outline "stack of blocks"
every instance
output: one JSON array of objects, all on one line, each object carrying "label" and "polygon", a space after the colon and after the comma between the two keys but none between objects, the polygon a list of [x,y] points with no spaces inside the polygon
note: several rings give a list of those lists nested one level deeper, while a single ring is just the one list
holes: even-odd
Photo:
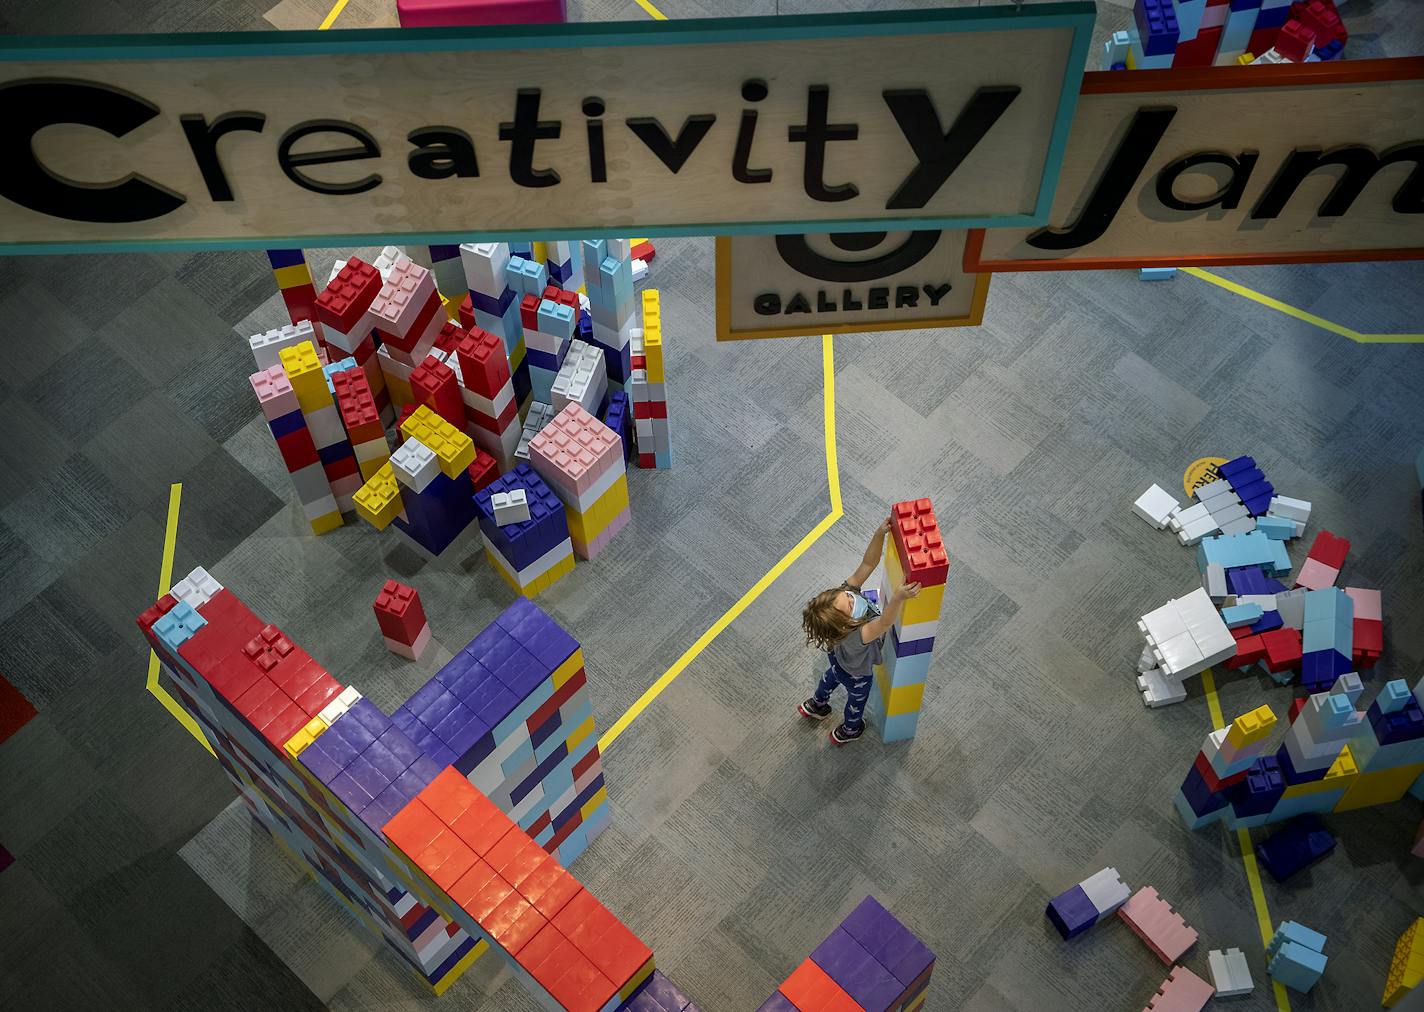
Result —
[{"label": "stack of blocks", "polygon": [[1329,587],[1328,589],[1307,591],[1304,595],[1303,629],[1301,635],[1300,685],[1309,691],[1321,691],[1334,684],[1337,678],[1352,671],[1354,614],[1352,598],[1339,588]]},{"label": "stack of blocks", "polygon": [[1357,675],[1342,675],[1328,692],[1315,693],[1292,707],[1291,722],[1284,741],[1274,755],[1261,755],[1265,740],[1277,718],[1268,706],[1237,719],[1226,732],[1213,732],[1198,755],[1175,801],[1185,822],[1194,829],[1222,820],[1232,829],[1260,826],[1315,812],[1344,811],[1398,800],[1411,791],[1424,792],[1424,715],[1417,698],[1424,680],[1411,692],[1402,679],[1385,684],[1366,712],[1354,708],[1364,690]]},{"label": "stack of blocks", "polygon": [[623,391],[615,391],[609,395],[608,404],[603,413],[602,419],[605,425],[619,437],[622,445],[622,454],[626,465],[631,459],[633,445],[631,439],[631,427],[632,417],[627,393]]},{"label": "stack of blocks", "polygon": [[1168,517],[1168,524],[1184,546],[1196,545],[1205,537],[1218,532],[1229,535],[1246,534],[1256,529],[1256,522],[1248,507],[1225,479],[1219,479],[1193,491],[1197,503],[1187,508],[1175,511]]},{"label": "stack of blocks", "polygon": [[812,1012],[819,1010],[862,1010],[866,1012],[913,1012],[924,1007],[935,958],[934,953],[872,897],[865,898],[811,954],[757,1011],[762,1012]]},{"label": "stack of blocks", "polygon": [[396,408],[414,400],[410,385],[410,373],[427,358],[446,320],[433,276],[429,270],[401,255],[394,264],[359,325],[368,331],[374,330],[381,343],[377,354]]},{"label": "stack of blocks", "polygon": [[316,299],[314,318],[320,323],[324,340],[343,354],[352,356],[363,371],[384,423],[389,423],[395,416],[373,333],[366,314],[381,291],[383,282],[377,268],[354,257],[345,262]]},{"label": "stack of blocks", "polygon": [[1388,972],[1381,1005],[1388,1008],[1396,1004],[1424,980],[1424,918],[1416,918],[1397,941]]},{"label": "stack of blocks", "polygon": [[1322,950],[1327,940],[1325,936],[1293,921],[1283,921],[1277,928],[1266,949],[1268,972],[1273,979],[1294,990],[1302,992],[1310,991],[1323,974],[1328,960]]},{"label": "stack of blocks", "polygon": [[613,389],[624,389],[630,382],[633,373],[632,344],[636,322],[630,243],[627,239],[585,240],[581,243],[584,283],[589,305],[589,325],[585,339],[603,350],[609,386]]},{"label": "stack of blocks", "polygon": [[460,245],[460,255],[468,288],[469,320],[465,319],[462,312],[462,322],[493,334],[500,339],[504,347],[514,389],[514,396],[522,415],[531,397],[530,374],[520,320],[520,299],[524,290],[509,284],[507,270],[511,257],[508,245],[501,243],[476,243]]},{"label": "stack of blocks", "polygon": [[640,468],[670,468],[672,460],[667,415],[664,362],[659,293],[656,289],[642,291],[643,326],[641,331],[632,331],[632,343],[630,388]]},{"label": "stack of blocks", "polygon": [[1116,868],[1108,867],[1053,898],[1045,910],[1046,916],[1065,941],[1081,934],[1120,908],[1129,899],[1130,891],[1122,882]]},{"label": "stack of blocks", "polygon": [[949,562],[929,498],[895,503],[890,517],[891,537],[885,548],[880,602],[888,602],[892,593],[904,582],[917,582],[922,587],[917,597],[906,600],[884,643],[881,662],[873,666],[876,689],[871,695],[868,708],[871,719],[880,726],[883,742],[906,740],[915,736],[947,581]]},{"label": "stack of blocks", "polygon": [[[574,570],[574,554],[565,508],[559,498],[527,463],[521,463],[475,494],[474,499],[484,543],[490,562],[516,593],[532,597]],[[517,489],[524,490],[531,518],[526,522],[501,526],[495,519],[492,498],[496,493],[508,493]]]},{"label": "stack of blocks", "polygon": [[494,802],[538,843],[570,864],[606,826],[610,815],[586,684],[583,656],[577,642],[530,602],[521,598],[426,683],[390,718],[428,755],[454,768]]},{"label": "stack of blocks", "polygon": [[[546,1007],[586,1011],[656,1012],[689,1007],[675,987],[654,971],[652,953],[563,868],[606,823],[608,814],[578,644],[528,601],[516,602],[390,719],[352,687],[343,687],[278,629],[264,624],[201,568],[177,584],[137,620],[162,664],[162,677],[199,727],[257,821],[367,928],[381,936],[439,994],[483,952],[494,947]],[[498,780],[491,798],[475,785]],[[457,707],[480,706],[465,720]],[[450,743],[469,743],[459,756]]]},{"label": "stack of blocks", "polygon": [[[280,359],[315,447],[322,471],[339,512],[322,516],[314,514],[312,493],[318,489],[299,489],[308,520],[317,534],[342,524],[341,513],[353,511],[352,497],[362,483],[359,467],[315,347],[309,340],[280,351]],[[315,499],[324,502],[318,494]]]},{"label": "stack of blocks", "polygon": [[321,534],[342,524],[341,514],[291,382],[281,365],[275,365],[251,375],[250,381],[260,407],[298,496],[303,512],[314,533]]},{"label": "stack of blocks", "polygon": [[1138,663],[1137,685],[1147,706],[1156,708],[1185,699],[1184,680],[1233,655],[1237,647],[1230,630],[1216,609],[1206,590],[1198,588],[1185,597],[1173,600],[1142,617],[1137,624],[1146,644]]},{"label": "stack of blocks", "polygon": [[429,259],[439,292],[448,299],[458,300],[463,298],[468,290],[461,255],[459,244],[440,244],[427,246]]},{"label": "stack of blocks", "polygon": [[454,359],[461,384],[467,431],[480,446],[498,461],[502,470],[512,467],[520,437],[521,424],[517,391],[503,344],[495,334],[475,326],[457,340],[454,350]]},{"label": "stack of blocks", "polygon": [[1333,535],[1329,530],[1321,530],[1317,534],[1293,586],[1316,590],[1333,586],[1347,557],[1350,546],[1349,540]]},{"label": "stack of blocks", "polygon": [[[470,499],[474,491],[468,469],[475,459],[475,447],[470,437],[433,412],[428,406],[422,405],[409,415],[400,426],[404,440],[391,457],[389,463],[396,479],[401,508],[393,523],[431,555],[439,555],[467,528],[475,516]],[[384,486],[384,476],[379,472],[372,482]]]},{"label": "stack of blocks", "polygon": [[370,387],[366,374],[357,367],[334,373],[330,378],[335,399],[342,423],[347,433],[363,481],[369,481],[390,458],[390,447],[381,418],[380,410]]},{"label": "stack of blocks", "polygon": [[1147,945],[1169,967],[1197,941],[1197,932],[1185,923],[1181,916],[1173,911],[1168,903],[1161,898],[1153,887],[1145,886],[1133,894],[1118,910],[1118,915]]},{"label": "stack of blocks", "polygon": [[614,432],[578,404],[568,404],[529,444],[530,463],[563,503],[573,550],[581,559],[592,559],[629,522],[630,514],[626,472],[621,442]]},{"label": "stack of blocks", "polygon": [[[577,295],[548,286],[541,289],[542,294],[526,293],[522,296],[519,312],[532,391],[532,399],[537,402],[552,403],[552,389],[568,354],[576,330],[579,310]],[[509,269],[512,280],[520,280],[515,267],[528,261],[512,260]]]},{"label": "stack of blocks", "polygon": [[551,405],[558,412],[569,404],[579,404],[587,411],[594,414],[599,413],[607,396],[607,378],[603,360],[604,352],[595,346],[574,339],[570,345],[569,352],[554,381],[551,393]]},{"label": "stack of blocks", "polygon": [[409,660],[418,660],[431,638],[431,630],[417,591],[413,588],[394,580],[387,580],[374,602],[373,607],[386,647],[392,652]]},{"label": "stack of blocks", "polygon": [[[1308,59],[1331,59],[1343,48],[1345,34],[1337,15],[1333,22],[1338,31],[1323,27],[1333,14],[1333,3],[1325,14],[1325,0],[1311,0],[1323,9],[1318,15],[1305,13],[1308,5],[1287,0],[1135,0],[1133,29],[1109,47],[1108,69],[1154,69],[1229,65],[1245,61],[1246,56],[1282,52],[1266,62],[1302,62]],[[1307,41],[1324,40],[1313,57],[1308,47],[1298,51],[1280,40],[1288,23],[1297,24],[1310,20],[1313,27],[1305,31]]]},{"label": "stack of blocks", "polygon": [[304,255],[304,251],[300,249],[267,250],[267,256],[283,301],[293,323],[314,319],[314,307],[317,296],[312,276]]}]

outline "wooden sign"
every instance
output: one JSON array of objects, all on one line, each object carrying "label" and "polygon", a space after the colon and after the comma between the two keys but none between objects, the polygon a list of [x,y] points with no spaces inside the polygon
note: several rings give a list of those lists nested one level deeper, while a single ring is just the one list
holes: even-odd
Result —
[{"label": "wooden sign", "polygon": [[823,231],[1034,223],[1046,220],[1091,31],[1094,4],[1078,1],[1052,5],[610,24],[6,40],[0,47],[0,97],[7,114],[0,140],[0,252],[102,249],[302,246],[611,234],[728,234],[814,227]]},{"label": "wooden sign", "polygon": [[977,325],[982,322],[990,275],[963,272],[966,231],[923,230],[910,232],[718,237],[716,244],[716,316],[718,341]]},{"label": "wooden sign", "polygon": [[1170,71],[1103,72],[1086,75],[1048,227],[992,229],[971,234],[965,269],[1000,271],[1397,259],[1424,257],[1424,57],[1331,63]]}]

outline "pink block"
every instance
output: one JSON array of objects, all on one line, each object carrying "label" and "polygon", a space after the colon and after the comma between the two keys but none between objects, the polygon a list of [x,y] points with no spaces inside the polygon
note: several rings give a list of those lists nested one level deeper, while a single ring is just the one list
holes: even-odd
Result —
[{"label": "pink block", "polygon": [[1339,574],[1338,570],[1328,566],[1313,558],[1307,558],[1301,568],[1294,581],[1294,587],[1299,588],[1303,587],[1310,590],[1322,590],[1333,586]]},{"label": "pink block", "polygon": [[1215,988],[1183,966],[1175,966],[1146,1007],[1143,1012],[1199,1012],[1214,995]]},{"label": "pink block", "polygon": [[402,27],[465,26],[516,24],[546,24],[566,22],[565,0],[397,0],[398,21]]},{"label": "pink block", "polygon": [[416,637],[413,643],[408,645],[399,642],[389,637],[383,637],[384,643],[391,652],[412,661],[418,660],[430,641],[432,634],[428,622]]},{"label": "pink block", "polygon": [[1355,588],[1347,587],[1344,592],[1352,599],[1354,607],[1354,619],[1362,620],[1382,621],[1382,600],[1380,591],[1376,589]]},{"label": "pink block", "polygon": [[1157,893],[1153,887],[1145,886],[1132,895],[1118,911],[1119,916],[1166,964],[1171,965],[1197,940],[1197,932],[1186,924]]}]

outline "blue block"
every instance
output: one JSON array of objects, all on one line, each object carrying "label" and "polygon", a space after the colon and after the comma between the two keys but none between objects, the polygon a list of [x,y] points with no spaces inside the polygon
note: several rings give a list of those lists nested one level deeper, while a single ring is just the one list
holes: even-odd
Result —
[{"label": "blue block", "polygon": [[1274,756],[1265,756],[1256,760],[1249,769],[1246,778],[1224,791],[1230,802],[1234,816],[1238,819],[1246,819],[1269,813],[1284,792],[1286,786],[1277,761]]},{"label": "blue block", "polygon": [[1253,634],[1257,634],[1283,627],[1283,621],[1278,611],[1270,611],[1264,613],[1260,619],[1250,627]]},{"label": "blue block", "polygon": [[180,646],[189,639],[201,628],[207,624],[206,619],[188,604],[180,601],[152,625],[152,630],[156,638],[171,652],[176,654]]},{"label": "blue block", "polygon": [[1076,885],[1052,899],[1046,907],[1045,914],[1065,941],[1081,934],[1094,925],[1098,919],[1098,911],[1080,885]]},{"label": "blue block", "polygon": [[1171,280],[1177,272],[1177,268],[1171,267],[1144,267],[1139,269],[1139,279],[1143,281],[1160,281]]},{"label": "blue block", "polygon": [[[476,493],[474,499],[482,531],[511,565],[518,569],[524,569],[569,537],[566,515],[562,504],[526,461],[516,467]],[[525,489],[529,500],[531,520],[515,524],[498,525],[494,522],[491,498],[494,492],[505,492],[519,488]]]},{"label": "blue block", "polygon": [[1287,518],[1267,516],[1262,515],[1257,517],[1256,529],[1274,540],[1292,540],[1295,536],[1295,523]]},{"label": "blue block", "polygon": [[[517,305],[517,295],[521,293],[516,287],[507,284],[497,296],[470,289],[470,293],[472,307],[476,313],[483,313],[495,318],[502,318],[512,305]],[[490,330],[491,328],[481,324],[482,329]]]},{"label": "blue block", "polygon": [[302,412],[298,409],[268,421],[269,428],[274,438],[280,438],[307,426]]},{"label": "blue block", "polygon": [[1259,863],[1278,881],[1283,881],[1324,857],[1334,849],[1336,841],[1314,815],[1307,815],[1292,820],[1284,827],[1256,846],[1255,850]]},{"label": "blue block", "polygon": [[911,739],[915,736],[919,717],[919,711],[915,711],[881,718],[881,740],[886,743]]},{"label": "blue block", "polygon": [[1263,611],[1259,604],[1246,604],[1233,606],[1221,609],[1221,616],[1228,628],[1236,628],[1242,626],[1251,625],[1263,617]]},{"label": "blue block", "polygon": [[1256,464],[1253,458],[1246,456],[1239,456],[1218,467],[1218,473],[1230,482],[1233,476],[1248,473],[1256,469]]},{"label": "blue block", "polygon": [[266,250],[267,257],[271,266],[275,270],[305,263],[304,253],[302,249],[279,249],[275,250]]}]

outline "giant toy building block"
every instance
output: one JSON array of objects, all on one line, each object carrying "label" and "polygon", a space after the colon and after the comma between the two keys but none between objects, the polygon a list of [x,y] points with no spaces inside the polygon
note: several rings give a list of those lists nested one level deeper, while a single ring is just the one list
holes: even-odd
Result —
[{"label": "giant toy building block", "polygon": [[1386,683],[1365,712],[1355,709],[1364,687],[1352,672],[1337,679],[1329,691],[1311,695],[1294,708],[1284,742],[1274,755],[1258,755],[1275,717],[1267,706],[1236,720],[1231,728],[1209,736],[1175,801],[1186,824],[1195,829],[1221,820],[1232,829],[1264,825],[1312,812],[1343,811],[1399,800],[1424,774],[1424,714],[1416,697],[1424,680],[1411,691],[1402,679]]},{"label": "giant toy building block", "polygon": [[312,276],[303,251],[299,249],[267,250],[267,256],[282,298],[293,324],[314,319],[314,306],[317,297]]},{"label": "giant toy building block", "polygon": [[600,240],[583,240],[581,246],[584,280],[589,306],[589,326],[582,338],[604,350],[608,381],[611,389],[623,389],[630,383],[635,366],[632,361],[634,334],[637,325],[637,303],[632,280],[631,246],[628,240]]},{"label": "giant toy building block", "polygon": [[922,586],[918,597],[906,601],[884,643],[882,662],[874,666],[876,692],[872,691],[867,710],[871,720],[880,727],[883,742],[900,741],[915,736],[950,564],[930,500],[921,499],[894,504],[891,515],[891,537],[885,546],[880,601],[885,602],[896,587],[905,582],[917,582]]},{"label": "giant toy building block", "polygon": [[640,468],[669,468],[672,462],[668,424],[663,347],[659,292],[653,288],[641,293],[643,314],[641,331],[631,331],[630,385]]},{"label": "giant toy building block", "polygon": [[[675,987],[655,971],[651,952],[564,869],[608,818],[579,645],[530,602],[517,601],[390,719],[351,687],[344,687],[276,627],[265,624],[201,569],[144,612],[137,622],[162,663],[161,678],[198,725],[255,819],[368,929],[377,934],[439,994],[483,952],[495,948],[545,1007],[591,1012],[636,1012],[689,1007]],[[492,797],[481,792],[471,780],[500,780]],[[452,742],[468,743],[451,766]]]},{"label": "giant toy building block", "polygon": [[359,325],[374,332],[381,343],[378,354],[394,406],[398,408],[414,400],[410,385],[410,374],[430,353],[446,320],[432,272],[401,255],[394,264]]},{"label": "giant toy building block", "polygon": [[1192,67],[1246,63],[1316,62],[1338,57],[1348,36],[1331,0],[1139,0],[1135,1],[1133,26],[1108,46],[1107,69],[1152,69]]},{"label": "giant toy building block", "polygon": [[1147,707],[1157,707],[1185,699],[1184,680],[1234,655],[1236,644],[1230,630],[1217,611],[1207,591],[1199,588],[1182,598],[1176,599],[1142,617],[1137,624],[1146,644],[1138,663],[1137,683]]},{"label": "giant toy building block", "polygon": [[1120,908],[1129,899],[1130,891],[1122,882],[1116,868],[1107,867],[1048,902],[1045,914],[1065,940],[1076,937]]},{"label": "giant toy building block", "polygon": [[460,380],[468,432],[480,447],[494,457],[502,470],[512,466],[521,431],[517,394],[503,344],[497,336],[478,327],[471,327],[455,346],[454,357]]},{"label": "giant toy building block", "polygon": [[1258,864],[1266,869],[1276,881],[1283,881],[1328,855],[1335,848],[1336,840],[1314,814],[1305,814],[1293,820],[1255,847]]},{"label": "giant toy building block", "polygon": [[1283,921],[1277,928],[1266,949],[1268,972],[1273,979],[1294,990],[1305,992],[1310,991],[1323,974],[1328,960],[1322,951],[1327,940],[1325,936],[1293,921]]},{"label": "giant toy building block", "polygon": [[1200,1012],[1215,993],[1214,987],[1183,966],[1175,966],[1144,1008],[1144,1012]]},{"label": "giant toy building block", "polygon": [[1254,984],[1246,957],[1238,948],[1230,948],[1226,950],[1211,950],[1208,955],[1209,965],[1217,998],[1225,998],[1245,995],[1254,991]]},{"label": "giant toy building block", "polygon": [[630,520],[626,472],[620,439],[609,428],[577,404],[568,404],[529,444],[530,463],[563,503],[573,550],[580,558],[592,559]]},{"label": "giant toy building block", "polygon": [[569,404],[580,404],[587,412],[598,414],[607,398],[608,384],[604,363],[604,351],[591,344],[576,340],[570,343],[568,354],[552,384],[551,393],[551,404],[557,412]]},{"label": "giant toy building block", "polygon": [[394,580],[386,580],[374,603],[373,609],[387,648],[398,655],[411,660],[418,660],[431,638],[431,630],[418,593],[414,588]]},{"label": "giant toy building block", "polygon": [[[521,463],[474,495],[484,544],[490,561],[496,570],[517,593],[532,597],[574,569],[573,546],[564,506],[558,497],[527,463]],[[506,493],[516,489],[525,491],[531,519],[523,523],[500,525],[495,519],[492,498],[495,493]]]},{"label": "giant toy building block", "polygon": [[1396,1004],[1424,980],[1424,918],[1417,918],[1398,939],[1388,971],[1382,1002],[1383,1007],[1389,1008]]},{"label": "giant toy building block", "polygon": [[872,897],[867,897],[812,953],[780,986],[775,994],[760,1007],[759,1012],[809,1012],[816,1010],[836,1010],[872,1012],[911,1012],[923,1008],[935,960],[934,953]]},{"label": "giant toy building block", "polygon": [[[560,291],[552,286],[545,286],[540,293],[525,292],[519,302],[519,317],[522,327],[533,401],[551,404],[553,384],[563,365],[576,331],[579,312],[578,299],[576,293]],[[528,261],[512,259],[508,268],[509,280],[512,285],[525,279],[521,268],[529,265]],[[535,284],[542,278],[542,274],[530,282]]]},{"label": "giant toy building block", "polygon": [[440,244],[427,246],[428,256],[438,289],[444,297],[457,305],[467,295],[467,289],[460,249],[457,244]]},{"label": "giant toy building block", "polygon": [[353,257],[343,264],[316,299],[315,312],[325,340],[341,354],[354,357],[363,371],[384,423],[389,424],[394,414],[377,350],[375,332],[370,328],[366,313],[381,291],[383,282],[376,267]]},{"label": "giant toy building block", "polygon": [[1197,941],[1197,932],[1185,923],[1182,917],[1172,910],[1171,906],[1161,898],[1153,887],[1145,886],[1133,894],[1117,911],[1118,915],[1148,946],[1163,962],[1170,966]]},{"label": "giant toy building block", "polygon": [[250,381],[258,402],[298,496],[304,515],[315,533],[320,534],[342,525],[342,517],[293,386],[282,366],[278,364],[253,374]]},{"label": "giant toy building block", "polygon": [[364,371],[360,369],[347,369],[332,375],[330,379],[336,404],[354,454],[363,481],[368,481],[383,467],[390,457],[390,446],[382,421],[381,412]]},{"label": "giant toy building block", "polygon": [[461,259],[469,292],[472,324],[498,337],[504,346],[514,388],[514,396],[522,414],[531,399],[530,376],[520,318],[520,299],[525,292],[509,283],[507,270],[511,259],[509,245],[501,243],[478,243],[460,245]]}]

